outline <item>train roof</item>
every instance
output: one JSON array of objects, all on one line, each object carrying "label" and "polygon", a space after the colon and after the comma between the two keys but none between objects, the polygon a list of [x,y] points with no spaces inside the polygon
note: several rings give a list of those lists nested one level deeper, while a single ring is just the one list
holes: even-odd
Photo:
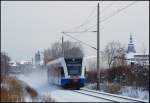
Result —
[{"label": "train roof", "polygon": [[57,65],[61,63],[63,61],[63,57],[56,59],[47,63],[47,66],[54,64],[58,64]]},{"label": "train roof", "polygon": [[[71,59],[73,57],[69,57],[65,58],[67,57],[63,58],[65,57],[60,57],[60,58],[53,60],[47,63],[47,66],[53,66],[51,65],[55,66],[53,65],[57,66],[55,65],[60,66],[64,64],[62,64],[64,61],[64,59]],[[75,57],[75,59],[81,59],[79,58],[83,59],[83,57]]]}]

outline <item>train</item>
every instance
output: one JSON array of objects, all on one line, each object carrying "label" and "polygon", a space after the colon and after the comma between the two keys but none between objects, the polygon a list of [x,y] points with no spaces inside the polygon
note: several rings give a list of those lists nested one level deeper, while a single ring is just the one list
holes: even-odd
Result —
[{"label": "train", "polygon": [[83,58],[66,58],[63,57],[59,58],[55,60],[51,61],[48,63],[47,64],[47,71],[48,81],[49,83],[58,85],[66,89],[67,88],[79,89],[85,85],[85,69],[86,69],[84,64],[83,62]]}]

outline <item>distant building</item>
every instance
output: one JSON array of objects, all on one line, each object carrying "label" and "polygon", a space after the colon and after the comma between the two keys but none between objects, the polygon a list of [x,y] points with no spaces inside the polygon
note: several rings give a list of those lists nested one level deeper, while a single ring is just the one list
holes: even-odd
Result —
[{"label": "distant building", "polygon": [[40,65],[41,58],[39,50],[35,55],[35,65]]},{"label": "distant building", "polygon": [[130,41],[128,45],[128,48],[126,56],[127,64],[134,64],[145,65],[149,65],[149,54],[147,53],[136,53],[136,52],[133,41],[132,36],[131,34],[130,36]]},{"label": "distant building", "polygon": [[20,65],[32,65],[32,61],[28,60],[22,60],[21,62],[20,60]]},{"label": "distant building", "polygon": [[149,54],[136,54],[135,53],[134,58],[136,64],[145,65],[149,65]]}]

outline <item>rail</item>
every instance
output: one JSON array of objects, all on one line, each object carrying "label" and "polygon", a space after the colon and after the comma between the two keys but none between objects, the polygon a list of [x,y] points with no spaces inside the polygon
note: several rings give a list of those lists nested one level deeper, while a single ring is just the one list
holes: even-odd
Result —
[{"label": "rail", "polygon": [[83,94],[98,98],[104,99],[109,101],[110,102],[148,102],[148,101],[137,99],[129,97],[122,96],[108,93],[96,91],[88,89],[81,88],[80,90],[74,90],[74,92],[82,93]]}]

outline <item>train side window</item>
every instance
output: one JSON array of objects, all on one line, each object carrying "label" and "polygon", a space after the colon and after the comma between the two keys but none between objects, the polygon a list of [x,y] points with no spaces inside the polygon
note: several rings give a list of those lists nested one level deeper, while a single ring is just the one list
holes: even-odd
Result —
[{"label": "train side window", "polygon": [[64,77],[64,70],[62,66],[61,69],[61,77]]}]

